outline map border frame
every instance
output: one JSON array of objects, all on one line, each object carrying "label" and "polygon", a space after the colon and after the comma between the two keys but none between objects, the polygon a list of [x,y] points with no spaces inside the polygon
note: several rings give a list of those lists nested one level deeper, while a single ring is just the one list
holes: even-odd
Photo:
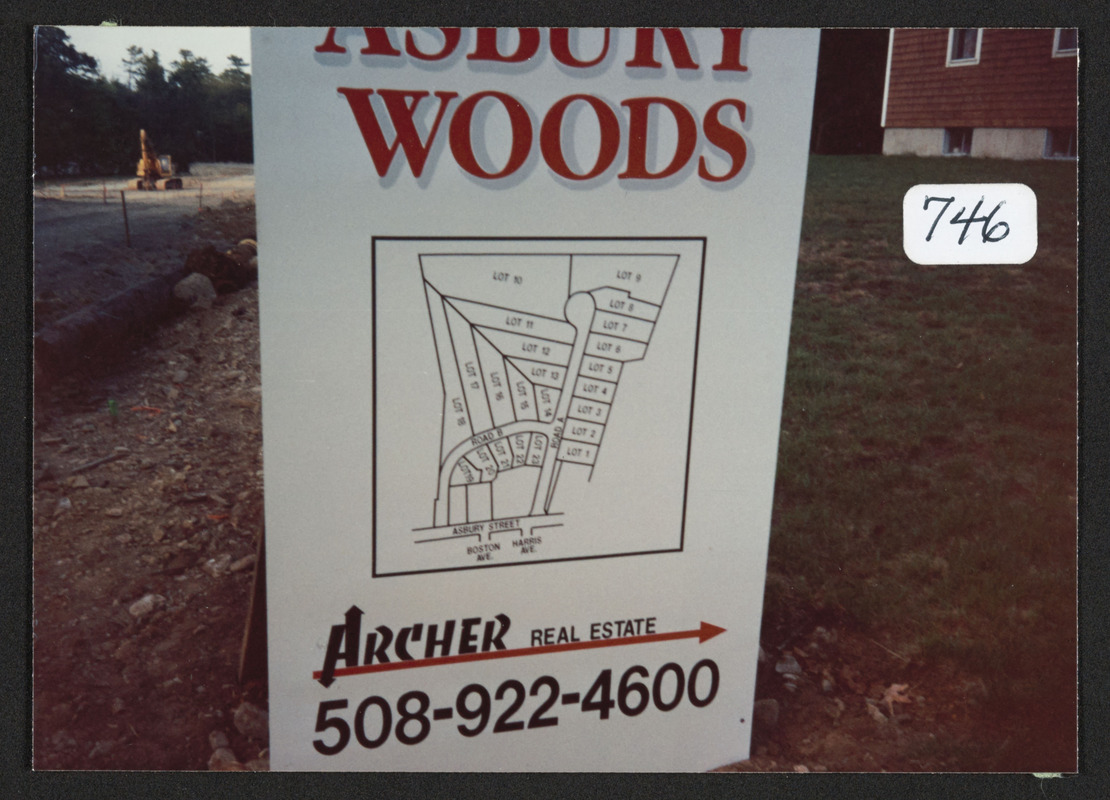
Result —
[{"label": "map border frame", "polygon": [[[708,236],[450,236],[372,235],[370,246],[371,309],[373,316],[371,327],[371,461],[372,468],[371,491],[371,575],[373,579],[410,576],[414,575],[577,561],[677,553],[684,552],[690,476],[690,459],[693,446],[694,417],[696,406],[697,373],[701,332]],[[698,289],[691,375],[691,391],[681,518],[678,547],[638,551],[562,557],[523,561],[388,572],[379,571],[377,506],[378,476],[377,430],[378,416],[377,346],[378,340],[377,289],[378,242],[391,242],[655,242],[668,241],[700,244],[701,260],[698,266]]]}]

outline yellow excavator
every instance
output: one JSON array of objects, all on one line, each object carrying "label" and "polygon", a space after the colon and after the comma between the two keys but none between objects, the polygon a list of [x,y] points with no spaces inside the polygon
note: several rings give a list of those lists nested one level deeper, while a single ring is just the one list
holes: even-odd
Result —
[{"label": "yellow excavator", "polygon": [[147,135],[145,130],[140,130],[141,158],[138,163],[136,174],[138,178],[135,185],[138,190],[164,190],[183,189],[183,184],[181,178],[175,176],[174,164],[171,156],[159,156],[155,151]]}]

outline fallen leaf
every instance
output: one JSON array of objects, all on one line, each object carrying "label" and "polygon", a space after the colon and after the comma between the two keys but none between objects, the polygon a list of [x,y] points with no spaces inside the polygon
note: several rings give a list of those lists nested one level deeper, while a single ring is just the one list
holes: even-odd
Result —
[{"label": "fallen leaf", "polygon": [[867,699],[864,701],[869,714],[873,720],[879,723],[887,723],[887,718],[871,700]]},{"label": "fallen leaf", "polygon": [[887,706],[889,714],[893,717],[893,703],[896,702],[905,704],[913,701],[905,695],[905,691],[909,688],[909,684],[891,684],[885,691],[881,700]]},{"label": "fallen leaf", "polygon": [[858,680],[859,672],[847,665],[842,665],[840,672],[840,676],[848,687],[854,692],[860,694],[866,692],[866,687]]}]

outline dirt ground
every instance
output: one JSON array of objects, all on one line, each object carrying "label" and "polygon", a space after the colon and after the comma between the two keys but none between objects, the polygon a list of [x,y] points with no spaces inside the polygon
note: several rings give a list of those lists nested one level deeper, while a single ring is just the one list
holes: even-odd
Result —
[{"label": "dirt ground", "polygon": [[[257,287],[252,286],[170,321],[119,363],[62,380],[37,400],[34,427],[34,765],[36,769],[268,769],[265,678],[239,683],[238,666],[263,518]],[[1001,751],[994,738],[1005,723],[991,711],[985,685],[951,667],[921,663],[887,648],[880,632],[859,630],[821,609],[798,609],[789,619],[764,619],[752,758],[721,771],[937,771],[1030,768],[1030,742],[1007,747],[1015,765],[991,760],[983,754]],[[147,277],[180,265],[190,250],[211,243],[221,250],[254,233],[253,178],[241,174],[205,179],[209,199],[198,213],[198,193],[190,187],[176,196],[128,196],[132,249],[123,240],[121,208],[97,198],[36,199],[36,328]]]},{"label": "dirt ground", "polygon": [[[64,379],[37,398],[34,431],[34,765],[36,769],[204,769],[210,765],[265,770],[267,737],[265,677],[240,685],[238,667],[262,522],[261,399],[256,285],[174,319],[122,361]],[[210,242],[221,250],[254,233],[253,178],[228,178],[239,197],[209,195],[214,203],[198,212],[196,193],[129,198],[134,249],[125,248],[119,209],[86,200],[36,200],[36,327],[147,277],[180,266],[189,250]]]}]

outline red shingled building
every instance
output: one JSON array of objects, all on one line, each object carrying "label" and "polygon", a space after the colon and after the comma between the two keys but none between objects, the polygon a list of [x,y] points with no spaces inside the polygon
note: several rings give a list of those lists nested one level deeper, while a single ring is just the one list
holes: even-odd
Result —
[{"label": "red shingled building", "polygon": [[1074,158],[1077,153],[1077,80],[1078,38],[1077,29],[949,29],[892,29],[889,36],[882,116],[883,154],[943,155],[1021,159]]}]

